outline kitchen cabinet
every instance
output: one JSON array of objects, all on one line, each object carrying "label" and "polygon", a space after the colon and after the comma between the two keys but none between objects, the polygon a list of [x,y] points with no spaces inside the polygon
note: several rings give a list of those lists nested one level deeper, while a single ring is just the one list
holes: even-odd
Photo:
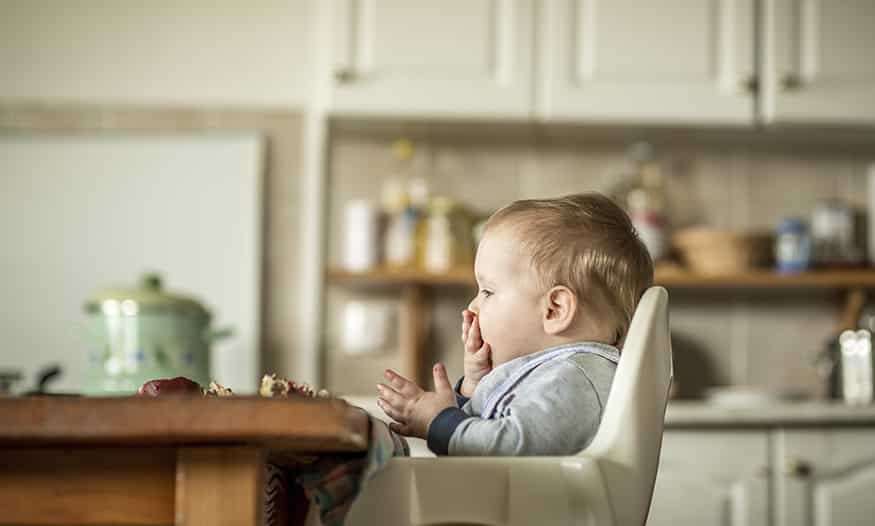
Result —
[{"label": "kitchen cabinet", "polygon": [[[711,524],[795,526],[799,525],[826,526],[871,524],[875,513],[875,451],[875,428],[824,426],[801,428],[772,423],[761,427],[743,429],[723,428],[714,429],[700,428],[667,429],[664,434],[660,464],[647,526],[695,526]],[[841,410],[829,409],[824,415]]]},{"label": "kitchen cabinet", "polygon": [[335,31],[331,108],[334,113],[395,115],[529,118],[530,112],[534,0],[459,0],[436,2],[412,2],[401,0],[340,0],[333,3]]},{"label": "kitchen cabinet", "polygon": [[749,124],[753,122],[756,81],[754,63],[754,0],[712,0],[702,1],[676,0],[657,2],[645,0],[552,0],[544,3],[539,32],[538,79],[537,116],[552,121],[573,120],[643,123]]},{"label": "kitchen cabinet", "polygon": [[802,524],[817,526],[856,525],[871,524],[875,515],[875,457],[875,428],[848,428],[843,429],[789,430],[776,430],[774,444],[775,510],[776,526],[788,526]]},{"label": "kitchen cabinet", "polygon": [[875,61],[871,58],[875,47],[875,3],[870,0],[763,0],[762,47],[762,117],[766,124],[805,124],[809,123],[875,125]]},{"label": "kitchen cabinet", "polygon": [[788,124],[875,125],[875,30],[875,4],[869,0],[668,0],[657,3],[641,0],[470,0],[428,4],[390,0],[334,0],[332,16],[335,27],[330,109],[336,114],[457,118],[502,118],[556,122],[721,125]]},{"label": "kitchen cabinet", "polygon": [[659,469],[647,526],[675,526],[717,524],[764,526],[769,525],[768,478],[769,455],[767,431],[717,431],[667,430],[664,434]]}]

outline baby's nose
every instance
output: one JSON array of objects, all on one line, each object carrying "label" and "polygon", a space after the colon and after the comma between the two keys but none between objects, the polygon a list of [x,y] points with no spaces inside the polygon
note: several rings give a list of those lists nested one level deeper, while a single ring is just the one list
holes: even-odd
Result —
[{"label": "baby's nose", "polygon": [[479,296],[477,296],[473,299],[472,299],[467,308],[471,311],[478,315],[479,315],[479,308],[477,304],[477,300]]}]

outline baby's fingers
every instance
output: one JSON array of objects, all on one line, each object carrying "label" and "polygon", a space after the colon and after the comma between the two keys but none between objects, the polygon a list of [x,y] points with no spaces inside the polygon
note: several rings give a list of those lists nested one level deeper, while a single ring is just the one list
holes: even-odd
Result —
[{"label": "baby's fingers", "polygon": [[476,351],[474,357],[479,361],[491,361],[491,347],[489,343],[483,342],[482,346]]},{"label": "baby's fingers", "polygon": [[408,400],[391,387],[383,384],[377,384],[378,398],[377,402],[380,408],[388,415],[395,420],[402,422],[406,422],[405,414],[405,410]]},{"label": "baby's fingers", "polygon": [[470,372],[467,368],[465,372],[470,374],[476,370],[482,375],[488,373],[492,368],[492,363],[491,348],[487,342],[482,347],[474,353],[470,355],[469,364]]},{"label": "baby's fingers", "polygon": [[402,395],[409,398],[417,394],[421,389],[414,383],[391,369],[384,370],[384,377],[388,380],[392,387]]},{"label": "baby's fingers", "polygon": [[378,398],[377,405],[391,418],[399,422],[403,422],[404,420],[402,413],[396,408],[382,398]]},{"label": "baby's fingers", "polygon": [[400,409],[402,408],[406,399],[393,388],[384,384],[377,384],[377,389],[379,398],[393,407]]},{"label": "baby's fingers", "polygon": [[468,333],[468,337],[465,343],[465,347],[468,352],[474,353],[482,347],[483,343],[480,331],[479,320],[476,316],[472,322],[471,326]]},{"label": "baby's fingers", "polygon": [[462,333],[461,335],[462,343],[465,344],[467,339],[469,330],[471,326],[473,318],[473,314],[470,310],[466,309],[462,311],[463,322],[462,320]]}]

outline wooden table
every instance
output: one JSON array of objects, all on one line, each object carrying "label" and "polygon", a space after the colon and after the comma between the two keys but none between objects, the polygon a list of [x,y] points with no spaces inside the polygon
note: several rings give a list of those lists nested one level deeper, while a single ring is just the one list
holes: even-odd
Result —
[{"label": "wooden table", "polygon": [[368,416],[339,400],[189,397],[139,398],[24,397],[0,399],[0,525],[209,525],[256,525],[261,523],[265,462],[288,465],[303,454],[361,452],[367,447]]}]

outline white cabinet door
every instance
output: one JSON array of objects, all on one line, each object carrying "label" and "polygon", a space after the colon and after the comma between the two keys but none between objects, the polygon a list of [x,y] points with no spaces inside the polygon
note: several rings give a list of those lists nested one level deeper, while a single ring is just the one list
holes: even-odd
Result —
[{"label": "white cabinet door", "polygon": [[837,430],[796,430],[778,431],[775,435],[775,470],[776,526],[810,525],[815,526],[837,526],[870,525],[875,523],[875,429],[841,429]]},{"label": "white cabinet door", "polygon": [[544,2],[539,27],[538,79],[536,100],[538,116],[551,120],[653,123],[752,124],[754,117],[754,0],[550,0]]},{"label": "white cabinet door", "polygon": [[766,123],[808,123],[870,125],[875,124],[875,12],[875,3],[871,0],[764,0],[763,18],[762,107],[763,118]]},{"label": "white cabinet door", "polygon": [[647,526],[699,526],[706,525],[765,526],[769,523],[768,436],[766,431],[684,431],[670,430],[665,432],[656,484]]},{"label": "white cabinet door", "polygon": [[443,0],[437,3],[403,0],[335,0],[335,56],[331,107],[335,113],[457,117],[492,117],[529,118],[531,105],[531,74],[533,31],[533,0]]}]

